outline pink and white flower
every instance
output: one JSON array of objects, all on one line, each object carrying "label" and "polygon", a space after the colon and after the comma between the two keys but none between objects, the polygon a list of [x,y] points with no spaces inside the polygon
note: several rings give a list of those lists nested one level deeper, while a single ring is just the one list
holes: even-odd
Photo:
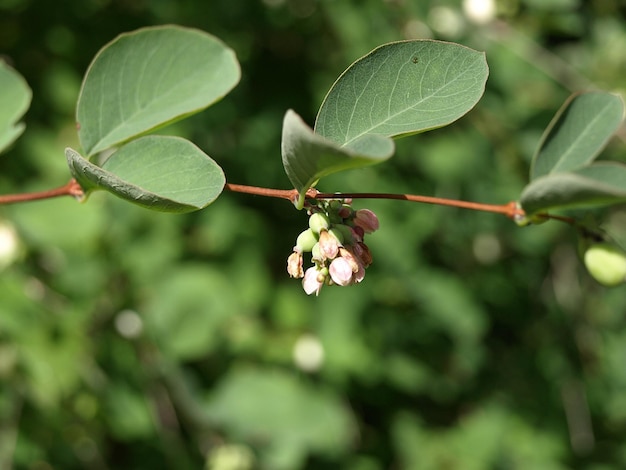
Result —
[{"label": "pink and white flower", "polygon": [[342,286],[348,285],[352,283],[353,271],[352,267],[348,261],[348,260],[342,257],[338,257],[333,260],[330,264],[329,271],[331,278],[335,284]]},{"label": "pink and white flower", "polygon": [[324,283],[324,278],[323,274],[316,266],[312,266],[305,271],[302,282],[303,288],[306,294],[310,295],[314,293],[318,295]]},{"label": "pink and white flower", "polygon": [[332,260],[338,255],[340,244],[338,239],[327,230],[322,230],[319,237],[319,248],[321,253],[324,258]]}]

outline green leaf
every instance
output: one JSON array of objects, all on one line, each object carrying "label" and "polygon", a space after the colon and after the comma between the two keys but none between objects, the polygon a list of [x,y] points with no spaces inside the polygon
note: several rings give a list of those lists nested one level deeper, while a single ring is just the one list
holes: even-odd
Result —
[{"label": "green leaf", "polygon": [[300,193],[300,199],[296,207],[302,208],[304,201],[304,192],[322,177],[340,171],[353,168],[357,168],[381,162],[392,156],[394,151],[394,144],[391,139],[377,135],[367,134],[353,141],[350,146],[342,148],[335,143],[322,137],[314,132],[294,111],[289,110],[284,117],[281,149],[283,165],[288,176],[293,185]]},{"label": "green leaf", "polygon": [[0,60],[0,153],[4,150],[20,136],[25,129],[25,125],[17,122],[24,114],[28,110],[32,97],[32,93],[28,85],[21,75],[7,65],[4,61]]},{"label": "green leaf", "polygon": [[91,163],[71,148],[66,149],[66,155],[71,173],[87,193],[96,189],[104,189],[124,199],[150,209],[171,212],[186,212],[200,209],[207,206],[217,198],[222,191],[225,184],[225,178],[222,170],[215,162],[192,143],[182,138],[167,136],[146,136],[126,144],[111,155],[101,168]]},{"label": "green leaf", "polygon": [[626,202],[626,165],[614,162],[599,162],[570,172],[554,173],[537,178],[527,186],[522,193],[520,203],[528,215],[552,209],[620,204]]},{"label": "green leaf", "polygon": [[605,146],[610,138],[622,122],[624,109],[623,102],[619,96],[601,91],[572,94],[557,113],[543,134],[539,147],[533,158],[530,174],[531,180],[551,173],[566,172],[580,167],[592,161]]},{"label": "green leaf", "polygon": [[158,26],[123,34],[104,47],[96,56],[90,66],[83,82],[77,107],[77,117],[81,146],[88,157],[146,132],[204,109],[228,93],[240,80],[240,68],[234,53],[218,39],[202,31],[174,26]]},{"label": "green leaf", "polygon": [[444,126],[456,120],[468,112],[482,96],[488,74],[488,69],[484,54],[457,44],[428,40],[413,40],[387,44],[379,47],[354,63],[338,78],[324,100],[316,119],[315,132],[330,140],[349,147],[363,135],[374,134],[390,137],[400,137]]}]

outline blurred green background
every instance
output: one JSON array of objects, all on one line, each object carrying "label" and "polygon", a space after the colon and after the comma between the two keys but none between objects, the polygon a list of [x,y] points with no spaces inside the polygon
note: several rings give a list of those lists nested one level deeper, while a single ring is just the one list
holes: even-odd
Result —
[{"label": "blurred green background", "polygon": [[[367,239],[375,259],[362,285],[324,289],[319,298],[308,297],[286,273],[286,258],[308,218],[285,201],[225,193],[208,209],[187,215],[155,214],[101,193],[82,205],[67,199],[0,207],[0,469],[349,469],[626,469],[626,296],[623,288],[606,290],[588,278],[577,259],[575,233],[556,223],[521,229],[501,216],[393,201],[356,201],[355,206],[376,210],[382,228]],[[486,52],[491,73],[485,96],[473,111],[450,127],[398,141],[398,155],[381,166],[337,174],[321,182],[321,191],[394,191],[504,204],[517,198],[526,181],[530,159],[543,129],[571,91],[592,87],[626,93],[626,9],[620,0],[498,0],[483,17],[477,13],[491,1],[331,0],[142,0],[0,0],[0,54],[27,79],[34,92],[25,134],[0,160],[0,194],[57,187],[69,180],[63,149],[78,146],[73,115],[82,76],[97,50],[120,33],[149,25],[173,23],[200,28],[221,38],[236,51],[244,72],[242,82],[230,95],[207,111],[162,131],[190,138],[224,167],[229,182],[280,188],[290,187],[280,162],[281,119],[291,107],[311,124],[327,89],[350,63],[381,43],[413,37],[451,40]],[[613,234],[626,233],[626,210],[600,212]],[[603,157],[624,160],[624,143],[615,139]]]}]

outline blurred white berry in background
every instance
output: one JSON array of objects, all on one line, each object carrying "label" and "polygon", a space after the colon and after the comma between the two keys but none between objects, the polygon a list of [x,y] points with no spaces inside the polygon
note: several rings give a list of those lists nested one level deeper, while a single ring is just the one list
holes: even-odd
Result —
[{"label": "blurred white berry in background", "polygon": [[463,0],[463,10],[467,18],[474,23],[483,24],[487,23],[495,18],[496,10],[495,0]]},{"label": "blurred white berry in background", "polygon": [[128,339],[134,339],[140,336],[143,330],[143,321],[137,312],[127,309],[119,312],[114,319],[116,329],[120,335]]},{"label": "blurred white berry in background", "polygon": [[318,338],[310,334],[304,334],[295,343],[293,351],[293,359],[297,367],[306,372],[315,372],[322,366],[324,358],[324,350],[322,345]]},{"label": "blurred white berry in background", "polygon": [[19,257],[20,247],[19,239],[16,231],[12,225],[5,221],[0,221],[0,270],[4,269],[13,263]]}]

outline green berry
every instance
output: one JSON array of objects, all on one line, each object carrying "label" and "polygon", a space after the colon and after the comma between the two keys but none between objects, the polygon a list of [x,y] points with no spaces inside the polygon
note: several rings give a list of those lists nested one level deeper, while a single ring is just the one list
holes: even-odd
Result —
[{"label": "green berry", "polygon": [[319,212],[316,212],[310,216],[309,221],[309,226],[314,233],[319,234],[323,230],[327,230],[330,226],[330,221],[327,215]]},{"label": "green berry", "polygon": [[314,233],[312,229],[309,228],[298,235],[296,242],[296,248],[300,250],[300,252],[310,252],[315,244],[317,243],[318,239],[318,235]]},{"label": "green berry", "polygon": [[626,253],[614,245],[607,243],[599,243],[589,247],[584,254],[584,263],[588,271],[597,282],[606,286],[616,286],[626,281]]}]

